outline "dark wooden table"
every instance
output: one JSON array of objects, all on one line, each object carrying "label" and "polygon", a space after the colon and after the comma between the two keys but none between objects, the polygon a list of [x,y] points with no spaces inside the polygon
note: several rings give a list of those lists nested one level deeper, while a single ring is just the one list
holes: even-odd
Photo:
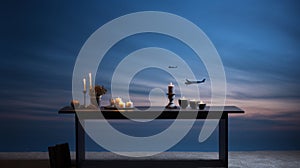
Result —
[{"label": "dark wooden table", "polygon": [[[217,159],[203,160],[205,159],[193,160],[119,160],[116,162],[110,160],[104,161],[102,160],[97,163],[92,164],[102,167],[108,167],[112,168],[117,167],[172,167],[190,168],[203,167],[228,167],[228,115],[233,114],[244,113],[244,111],[239,108],[235,106],[225,106],[223,111],[214,111],[210,110],[217,106],[208,106],[203,110],[185,109],[183,114],[178,118],[179,109],[166,109],[162,112],[159,108],[153,108],[150,110],[145,111],[125,110],[107,109],[101,108],[101,112],[105,118],[109,120],[120,119],[128,119],[126,116],[130,118],[137,119],[150,119],[154,116],[157,116],[156,119],[195,119],[195,115],[199,119],[220,119],[219,124],[219,158]],[[100,111],[97,109],[77,109],[76,111],[71,107],[65,107],[59,110],[59,114],[75,114],[76,147],[76,164],[78,168],[85,164],[85,131],[81,125],[79,120],[98,119]],[[140,110],[146,110],[148,107],[136,107]]]}]

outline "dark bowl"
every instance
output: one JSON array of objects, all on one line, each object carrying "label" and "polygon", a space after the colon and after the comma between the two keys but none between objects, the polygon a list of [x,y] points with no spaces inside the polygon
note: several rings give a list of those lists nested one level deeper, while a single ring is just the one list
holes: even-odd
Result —
[{"label": "dark bowl", "polygon": [[206,104],[200,104],[199,102],[199,109],[202,110],[206,107]]}]

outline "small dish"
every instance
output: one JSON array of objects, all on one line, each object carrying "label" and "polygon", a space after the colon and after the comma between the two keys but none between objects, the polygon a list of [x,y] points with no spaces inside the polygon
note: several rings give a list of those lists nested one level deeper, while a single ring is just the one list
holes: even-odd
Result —
[{"label": "small dish", "polygon": [[206,107],[206,104],[204,103],[199,103],[198,106],[199,104],[199,109],[202,110]]}]

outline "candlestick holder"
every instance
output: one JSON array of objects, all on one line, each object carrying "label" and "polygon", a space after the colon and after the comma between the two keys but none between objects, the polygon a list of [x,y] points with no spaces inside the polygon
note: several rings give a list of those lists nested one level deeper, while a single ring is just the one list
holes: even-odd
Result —
[{"label": "candlestick holder", "polygon": [[84,108],[86,108],[86,95],[87,91],[85,90],[83,91],[84,97]]},{"label": "candlestick holder", "polygon": [[164,108],[171,109],[177,109],[177,107],[174,103],[173,101],[174,101],[175,94],[171,93],[167,93],[169,101],[168,105]]}]

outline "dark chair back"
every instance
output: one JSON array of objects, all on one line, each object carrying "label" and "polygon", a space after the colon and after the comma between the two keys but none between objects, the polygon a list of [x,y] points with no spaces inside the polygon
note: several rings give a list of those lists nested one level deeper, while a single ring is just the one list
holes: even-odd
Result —
[{"label": "dark chair back", "polygon": [[71,168],[71,160],[70,151],[68,143],[65,143],[61,144],[56,144],[58,145],[48,147],[48,151],[50,160],[50,167],[53,168]]}]

